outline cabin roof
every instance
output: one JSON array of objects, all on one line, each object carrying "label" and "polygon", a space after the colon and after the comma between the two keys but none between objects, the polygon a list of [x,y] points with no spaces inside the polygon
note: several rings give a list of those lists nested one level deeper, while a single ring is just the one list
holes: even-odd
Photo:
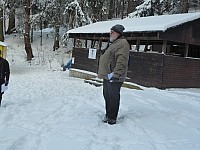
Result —
[{"label": "cabin roof", "polygon": [[112,26],[116,24],[122,24],[125,28],[124,33],[129,32],[153,32],[160,31],[164,32],[168,29],[186,23],[200,18],[200,12],[195,12],[197,13],[188,13],[180,14],[166,15],[154,16],[135,18],[127,18],[119,20],[117,20],[103,21],[94,23],[73,29],[72,29],[66,32],[70,34],[83,33],[94,33],[92,34],[99,33],[109,33]]}]

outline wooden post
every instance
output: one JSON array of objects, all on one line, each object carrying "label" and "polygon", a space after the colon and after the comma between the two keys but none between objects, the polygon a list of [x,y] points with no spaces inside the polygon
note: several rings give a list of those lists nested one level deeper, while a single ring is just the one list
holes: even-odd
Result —
[{"label": "wooden post", "polygon": [[73,46],[76,47],[76,38],[74,38],[74,41]]},{"label": "wooden post", "polygon": [[101,50],[102,42],[102,38],[100,38],[99,43],[99,50]]},{"label": "wooden post", "polygon": [[139,51],[140,45],[140,41],[141,40],[137,39],[136,44],[136,50]]},{"label": "wooden post", "polygon": [[189,57],[188,56],[189,44],[185,44],[185,49],[186,49],[185,53],[185,57]]},{"label": "wooden post", "polygon": [[163,40],[162,51],[162,53],[166,54],[167,41],[165,40]]},{"label": "wooden post", "polygon": [[91,48],[94,48],[96,41],[97,40],[91,40]]},{"label": "wooden post", "polygon": [[85,41],[85,48],[87,48],[87,38]]},{"label": "wooden post", "polygon": [[145,49],[144,47],[144,51],[145,53],[148,49],[148,46],[149,42],[147,41],[146,40]]}]

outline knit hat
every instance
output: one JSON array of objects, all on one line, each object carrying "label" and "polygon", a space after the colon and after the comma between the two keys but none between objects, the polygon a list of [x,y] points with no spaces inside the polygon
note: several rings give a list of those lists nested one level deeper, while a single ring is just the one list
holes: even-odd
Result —
[{"label": "knit hat", "polygon": [[123,34],[123,30],[125,30],[124,26],[120,25],[121,24],[117,24],[113,26],[110,30],[112,30],[122,35]]}]

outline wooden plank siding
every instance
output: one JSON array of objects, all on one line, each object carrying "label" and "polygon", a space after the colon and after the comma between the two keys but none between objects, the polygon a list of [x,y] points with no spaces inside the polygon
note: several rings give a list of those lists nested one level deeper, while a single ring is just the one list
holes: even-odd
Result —
[{"label": "wooden plank siding", "polygon": [[149,87],[154,87],[161,88],[162,86],[162,81],[163,63],[163,54],[151,53],[132,52],[130,52],[130,63],[127,76],[127,77],[131,79],[129,81],[137,84]]},{"label": "wooden plank siding", "polygon": [[131,62],[129,68],[128,75],[127,75],[130,79],[130,81],[147,87],[155,87],[160,89],[173,88],[199,88],[200,86],[200,59],[187,58],[172,56],[170,56],[158,53],[149,53],[135,52],[131,52]]},{"label": "wooden plank siding", "polygon": [[164,32],[159,32],[159,39],[161,39],[176,42],[185,43],[193,45],[199,45],[200,47],[200,19],[196,19],[198,20],[191,21],[183,24],[176,27],[171,28]]},{"label": "wooden plank siding", "polygon": [[74,64],[72,64],[72,68],[73,68],[89,71],[96,73],[97,73],[98,70],[96,69],[98,69],[99,51],[97,51],[97,59],[90,59],[88,58],[89,48],[73,48],[72,57],[74,57]]},{"label": "wooden plank siding", "polygon": [[195,59],[179,57],[171,56],[165,56],[164,62],[163,75],[163,87],[166,88],[180,88],[178,87],[185,88],[199,88],[200,86],[200,59]]},{"label": "wooden plank siding", "polygon": [[[200,88],[200,59],[188,58],[172,56],[167,55],[160,53],[137,52],[130,51],[130,62],[127,76],[129,81],[143,86],[150,87],[155,87],[160,89],[173,88]],[[98,72],[98,62],[100,54],[97,50],[97,59],[93,60],[94,59],[88,59],[88,55],[89,49],[87,48],[75,48],[74,47],[72,57],[76,58],[75,59],[75,63],[71,66],[74,68],[88,71],[96,73]]]}]

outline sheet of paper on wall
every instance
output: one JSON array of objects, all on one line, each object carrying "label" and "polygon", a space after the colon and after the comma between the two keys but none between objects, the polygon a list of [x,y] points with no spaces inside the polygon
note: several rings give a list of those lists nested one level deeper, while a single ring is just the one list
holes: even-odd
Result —
[{"label": "sheet of paper on wall", "polygon": [[96,59],[96,55],[97,49],[89,48],[89,52],[88,57],[90,59]]},{"label": "sheet of paper on wall", "polygon": [[2,84],[1,87],[1,93],[6,91],[8,88],[9,87],[4,85],[6,84]]},{"label": "sheet of paper on wall", "polygon": [[75,61],[75,57],[72,57],[72,63],[73,65]]}]

